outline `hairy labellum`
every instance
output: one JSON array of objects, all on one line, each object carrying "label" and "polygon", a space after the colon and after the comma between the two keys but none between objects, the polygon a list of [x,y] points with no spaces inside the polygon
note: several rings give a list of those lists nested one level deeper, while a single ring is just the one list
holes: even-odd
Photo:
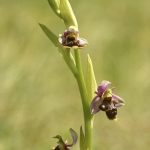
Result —
[{"label": "hairy labellum", "polygon": [[110,120],[113,120],[117,118],[117,108],[112,109],[107,111],[105,111],[107,116]]},{"label": "hairy labellum", "polygon": [[79,40],[78,40],[74,37],[67,37],[63,44],[65,46],[74,47],[72,46],[84,47],[79,44]]},{"label": "hairy labellum", "polygon": [[104,99],[102,103],[99,107],[100,110],[105,111],[111,110],[111,109],[115,107],[112,101],[111,102],[112,98],[113,97],[108,97],[104,98]]},{"label": "hairy labellum", "polygon": [[107,117],[111,120],[113,120],[117,118],[117,108],[115,107],[115,103],[112,102],[112,97],[106,97],[103,101],[101,105],[100,104],[99,109],[106,112]]}]

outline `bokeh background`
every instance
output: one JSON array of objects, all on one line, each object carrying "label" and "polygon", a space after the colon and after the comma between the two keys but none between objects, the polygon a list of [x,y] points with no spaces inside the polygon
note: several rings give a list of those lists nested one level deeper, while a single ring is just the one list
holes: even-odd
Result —
[{"label": "bokeh background", "polygon": [[[30,1],[18,0],[0,0],[0,150],[49,150],[56,145],[57,140],[51,137],[60,134],[64,139],[68,139],[71,144],[72,140],[68,129],[71,127],[79,134],[79,129],[83,122],[82,107],[79,93],[76,82],[70,71],[59,54],[57,50],[39,27],[38,23],[43,23],[56,34],[62,33],[65,29],[63,22],[53,13],[46,0],[34,0]],[[116,87],[114,93],[122,97],[125,101],[126,105],[118,110],[119,114],[117,123],[108,120],[104,112],[95,115],[94,129],[93,134],[93,150],[148,150],[150,146],[150,8],[150,0],[100,0],[70,0],[70,1],[79,24],[80,36],[88,40],[89,46],[81,51],[82,62],[85,74],[86,70],[86,53],[90,54],[93,63],[96,79],[98,84],[104,79],[112,82],[112,86]],[[77,150],[80,148],[77,143],[72,149]]]}]

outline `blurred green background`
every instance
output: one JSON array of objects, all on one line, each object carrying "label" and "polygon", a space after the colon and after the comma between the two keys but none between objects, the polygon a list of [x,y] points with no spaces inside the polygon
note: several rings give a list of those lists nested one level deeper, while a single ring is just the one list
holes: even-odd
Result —
[{"label": "blurred green background", "polygon": [[[76,82],[70,71],[59,54],[57,50],[39,27],[38,23],[44,24],[56,34],[62,33],[65,29],[63,22],[53,13],[46,0],[33,0],[28,2],[23,0],[0,0],[0,150],[49,150],[56,145],[57,140],[52,137],[58,134],[62,135],[65,141],[67,138],[71,144],[72,140],[68,129],[71,127],[79,134],[79,128],[83,123],[82,107]],[[81,51],[82,61],[84,68],[84,72],[86,72],[86,53],[90,54],[93,63],[96,79],[98,84],[104,79],[112,82],[112,86],[116,87],[114,93],[122,97],[125,101],[126,105],[118,110],[119,114],[117,123],[108,120],[103,112],[96,114],[95,118],[93,136],[93,150],[148,150],[150,146],[150,8],[150,0],[100,0],[70,0],[70,1],[79,24],[80,36],[88,40],[89,46]],[[77,143],[72,149],[77,150],[80,148]]]}]

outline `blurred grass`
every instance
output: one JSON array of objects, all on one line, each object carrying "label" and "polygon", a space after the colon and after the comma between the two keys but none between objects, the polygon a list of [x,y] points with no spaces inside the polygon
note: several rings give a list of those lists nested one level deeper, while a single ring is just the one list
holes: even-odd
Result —
[{"label": "blurred grass", "polygon": [[[54,14],[46,1],[35,0],[28,2],[21,0],[9,1],[11,0],[1,1],[0,2],[0,90],[0,150],[47,150],[56,145],[57,140],[52,137],[58,134],[62,135],[64,139],[72,140],[69,133],[70,126],[79,133],[79,128],[83,123],[82,109],[77,85],[71,73],[59,55],[56,49],[44,34],[38,25],[39,22],[44,24],[50,28],[57,35],[63,31],[65,27],[61,21]],[[116,88],[114,92],[125,99],[126,105],[119,110],[119,118],[117,123],[107,120],[105,113],[100,113],[95,116],[94,129],[93,135],[94,139],[93,144],[93,149],[110,150],[134,150],[149,149],[150,145],[150,112],[149,108],[150,86],[150,29],[150,8],[149,10],[150,0],[145,0],[121,1],[117,0],[107,1],[102,1],[96,0],[92,1],[70,0],[79,24],[80,36],[86,38],[90,45],[80,52],[83,60],[84,72],[86,68],[86,54],[89,53],[93,62],[96,77],[98,85],[104,79],[111,81]],[[78,145],[75,145],[74,149],[78,149]]]}]

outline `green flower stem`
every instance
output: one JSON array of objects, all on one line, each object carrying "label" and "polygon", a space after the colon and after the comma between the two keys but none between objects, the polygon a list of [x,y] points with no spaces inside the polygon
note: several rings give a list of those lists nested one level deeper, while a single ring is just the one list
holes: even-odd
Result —
[{"label": "green flower stem", "polygon": [[81,97],[82,101],[82,104],[84,116],[84,121],[85,133],[85,137],[87,148],[90,150],[92,150],[92,133],[93,115],[91,115],[90,109],[89,107],[88,96],[86,87],[83,74],[82,69],[81,61],[80,57],[80,53],[79,49],[75,49],[74,51],[76,64],[76,67],[78,71],[78,73],[75,77],[77,81]]}]

